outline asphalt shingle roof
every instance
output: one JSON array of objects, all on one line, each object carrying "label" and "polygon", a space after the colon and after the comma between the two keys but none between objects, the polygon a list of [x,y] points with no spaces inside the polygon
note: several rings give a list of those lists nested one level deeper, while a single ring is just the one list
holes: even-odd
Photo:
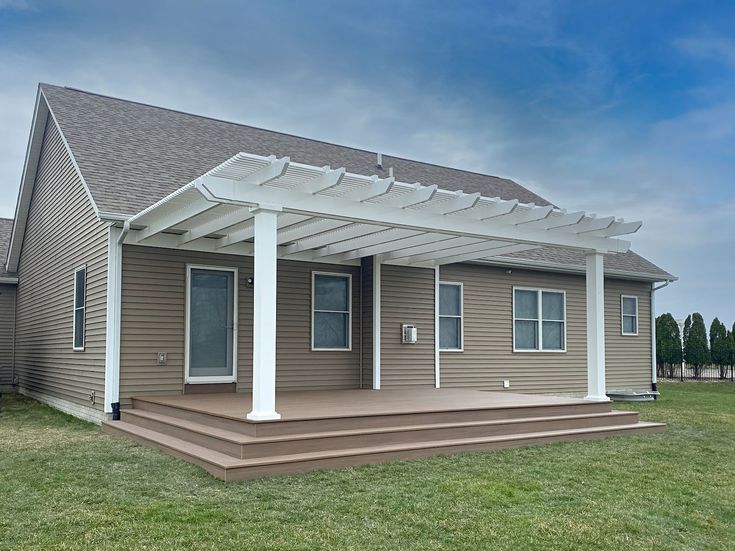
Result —
[{"label": "asphalt shingle roof", "polygon": [[[319,166],[345,167],[349,172],[386,177],[391,166],[397,180],[428,185],[435,184],[445,189],[479,192],[486,196],[546,205],[550,202],[511,180],[401,158],[383,154],[383,170],[376,167],[377,153],[181,112],[43,83],[41,88],[100,211],[113,214],[132,215],[151,205],[241,151],[262,155],[289,156],[293,161]],[[635,273],[656,274],[670,278],[668,273],[631,251],[625,254],[608,255],[605,268]],[[584,266],[584,255],[573,250],[548,247],[509,255],[513,258]]]},{"label": "asphalt shingle roof", "polygon": [[71,149],[95,201],[102,212],[125,214],[136,214],[239,152],[246,152],[261,155],[289,156],[292,161],[319,166],[345,167],[349,172],[386,177],[388,167],[393,167],[395,179],[469,192],[479,191],[485,195],[546,205],[551,203],[511,180],[383,155],[383,170],[376,168],[377,153],[199,116],[42,83],[41,87]]}]

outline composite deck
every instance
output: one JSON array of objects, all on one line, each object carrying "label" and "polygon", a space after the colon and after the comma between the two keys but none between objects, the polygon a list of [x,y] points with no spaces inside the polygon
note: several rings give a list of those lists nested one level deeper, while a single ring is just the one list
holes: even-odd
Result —
[{"label": "composite deck", "polygon": [[410,459],[460,452],[487,450],[607,436],[664,431],[665,425],[639,422],[637,412],[612,411],[610,403],[559,397],[453,389],[430,389],[412,388],[397,390],[292,391],[277,393],[277,407],[282,419],[273,421],[250,421],[245,418],[251,403],[249,394],[201,394],[134,398],[132,408],[122,410],[122,420],[104,422],[103,429],[107,432],[131,437],[144,445],[152,446],[199,465],[218,478],[232,480],[403,459]]}]

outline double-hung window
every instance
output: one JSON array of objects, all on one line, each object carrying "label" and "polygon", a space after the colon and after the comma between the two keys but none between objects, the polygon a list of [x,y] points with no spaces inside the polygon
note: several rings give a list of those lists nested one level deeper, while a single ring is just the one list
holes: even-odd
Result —
[{"label": "double-hung window", "polygon": [[462,321],[463,303],[463,289],[461,283],[447,283],[441,282],[439,290],[439,338],[440,350],[449,351],[461,351],[463,348],[463,325]]},{"label": "double-hung window", "polygon": [[621,298],[621,315],[622,335],[631,336],[638,335],[638,297],[622,295]]},{"label": "double-hung window", "polygon": [[74,273],[74,286],[73,309],[73,350],[84,350],[85,344],[85,322],[86,300],[86,267],[80,267]]},{"label": "double-hung window", "polygon": [[312,350],[351,350],[351,276],[343,274],[324,273],[314,272],[312,276]]},{"label": "double-hung window", "polygon": [[529,351],[565,352],[566,348],[565,293],[561,291],[519,288],[515,288],[513,300],[514,334],[514,351],[518,352]]}]

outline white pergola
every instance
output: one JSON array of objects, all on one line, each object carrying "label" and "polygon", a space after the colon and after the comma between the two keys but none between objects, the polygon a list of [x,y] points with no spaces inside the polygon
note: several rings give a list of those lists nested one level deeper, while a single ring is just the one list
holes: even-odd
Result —
[{"label": "white pergola", "polygon": [[[373,257],[378,287],[381,263],[438,269],[443,264],[481,260],[500,255],[547,246],[559,246],[585,251],[587,262],[588,400],[606,400],[604,381],[604,299],[603,254],[626,252],[631,244],[616,237],[638,231],[642,223],[561,210],[550,206],[539,206],[424,185],[350,173],[343,168],[318,167],[292,162],[288,159],[240,153],[126,221],[118,243],[148,246],[254,256],[254,328],[253,409],[247,417],[254,420],[276,419],[275,394],[276,275],[278,259],[285,259],[357,265],[363,257]],[[380,341],[375,342],[374,388],[380,387]],[[376,304],[374,325],[379,328],[380,314]]]}]

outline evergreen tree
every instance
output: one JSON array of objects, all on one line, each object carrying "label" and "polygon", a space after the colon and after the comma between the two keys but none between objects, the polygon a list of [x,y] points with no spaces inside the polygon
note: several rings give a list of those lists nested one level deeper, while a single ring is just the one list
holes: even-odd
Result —
[{"label": "evergreen tree", "polygon": [[728,364],[730,359],[730,352],[728,344],[729,340],[728,332],[725,326],[718,318],[714,318],[711,324],[710,331],[710,340],[711,362],[719,368],[719,374],[721,379],[725,379]]},{"label": "evergreen tree", "polygon": [[682,344],[679,326],[675,319],[669,312],[658,317],[656,321],[657,361],[657,368],[660,375],[664,377],[673,378],[675,366],[680,366],[682,361]]},{"label": "evergreen tree", "polygon": [[682,343],[683,341],[683,349],[686,350],[688,341],[689,334],[691,329],[692,321],[692,317],[690,314],[686,319],[683,328]]},{"label": "evergreen tree", "polygon": [[702,367],[708,365],[710,361],[710,354],[705,324],[701,314],[695,313],[686,319],[690,324],[689,328],[685,325],[685,335],[686,341],[684,353],[686,363],[694,369],[694,377],[699,379]]}]

